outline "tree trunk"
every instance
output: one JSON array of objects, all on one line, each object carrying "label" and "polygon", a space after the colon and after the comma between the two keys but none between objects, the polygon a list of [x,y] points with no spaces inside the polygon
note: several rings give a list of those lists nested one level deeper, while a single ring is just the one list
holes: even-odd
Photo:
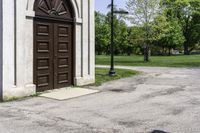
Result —
[{"label": "tree trunk", "polygon": [[150,47],[146,46],[144,48],[144,60],[145,62],[149,62],[149,48]]},{"label": "tree trunk", "polygon": [[169,48],[168,55],[171,56],[171,48]]},{"label": "tree trunk", "polygon": [[164,57],[165,51],[165,47],[163,45],[162,50],[162,54]]},{"label": "tree trunk", "polygon": [[184,55],[189,55],[190,54],[188,44],[186,41],[184,44]]},{"label": "tree trunk", "polygon": [[131,56],[131,48],[130,48],[125,51],[127,51],[127,55],[130,56]]}]

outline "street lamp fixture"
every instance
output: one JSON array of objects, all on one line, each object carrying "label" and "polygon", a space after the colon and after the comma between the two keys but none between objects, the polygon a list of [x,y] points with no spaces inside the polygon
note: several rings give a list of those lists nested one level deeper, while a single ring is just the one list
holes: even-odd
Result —
[{"label": "street lamp fixture", "polygon": [[114,0],[111,0],[111,45],[110,49],[111,55],[111,64],[109,74],[109,76],[115,76],[116,74],[114,67],[114,14],[128,14],[128,12],[123,10],[118,11],[114,11]]},{"label": "street lamp fixture", "polygon": [[114,14],[129,14],[129,12],[122,10],[118,10],[120,11],[114,11]]}]

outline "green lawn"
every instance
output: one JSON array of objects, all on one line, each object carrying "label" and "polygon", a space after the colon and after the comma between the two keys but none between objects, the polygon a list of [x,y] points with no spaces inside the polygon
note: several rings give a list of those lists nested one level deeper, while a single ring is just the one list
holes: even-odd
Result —
[{"label": "green lawn", "polygon": [[[115,65],[130,66],[151,66],[168,67],[200,67],[200,55],[190,55],[188,56],[180,55],[178,56],[153,56],[151,57],[151,61],[146,63],[146,62],[143,61],[143,56],[115,56]],[[110,56],[106,56],[102,55],[100,56],[96,56],[96,64],[99,65],[109,65],[110,63]]]},{"label": "green lawn", "polygon": [[115,80],[122,78],[130,77],[135,75],[139,74],[139,72],[131,70],[120,69],[116,69],[116,76],[111,77],[108,75],[109,69],[100,68],[96,68],[96,73],[95,78],[96,76],[96,81],[94,85],[97,86],[101,85],[102,83],[110,81]]}]

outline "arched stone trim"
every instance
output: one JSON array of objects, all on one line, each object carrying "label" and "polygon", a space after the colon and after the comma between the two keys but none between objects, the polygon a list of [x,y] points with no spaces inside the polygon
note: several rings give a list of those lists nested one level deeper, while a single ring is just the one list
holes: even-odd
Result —
[{"label": "arched stone trim", "polygon": [[75,12],[75,16],[76,18],[80,18],[81,16],[80,17],[80,12],[77,1],[75,0],[70,0],[72,4],[73,8]]},{"label": "arched stone trim", "polygon": [[35,17],[35,13],[33,9],[34,5],[34,1],[36,0],[26,0],[26,4],[27,2],[26,7],[26,17],[30,17],[31,18]]},{"label": "arched stone trim", "polygon": [[[26,11],[26,16],[29,17],[35,17],[34,6],[35,0],[26,0],[27,4]],[[78,4],[76,0],[70,0],[71,3],[74,11],[75,18],[80,18],[80,10],[78,6]]]}]

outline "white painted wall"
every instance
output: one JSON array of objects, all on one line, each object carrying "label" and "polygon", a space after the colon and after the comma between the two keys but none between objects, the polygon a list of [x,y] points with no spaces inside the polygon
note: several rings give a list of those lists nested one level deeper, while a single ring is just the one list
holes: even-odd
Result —
[{"label": "white painted wall", "polygon": [[[25,96],[30,95],[35,93],[35,86],[33,83],[33,19],[35,15],[33,9],[34,5],[34,0],[17,0],[17,86],[14,85],[14,0],[3,0],[3,24],[4,28],[3,33],[3,54],[4,58],[3,63],[3,93],[4,99],[15,97]],[[93,83],[95,79],[94,72],[94,62],[95,58],[94,53],[95,52],[94,47],[94,0],[71,0],[75,11],[76,16],[75,37],[75,57],[76,61],[75,66],[75,85],[83,85]]]},{"label": "white painted wall", "polygon": [[3,68],[2,70],[3,66],[3,62],[2,64],[3,60],[3,49],[2,45],[3,47],[2,35],[3,29],[2,14],[2,1],[0,1],[0,100],[2,100],[2,96],[3,90],[2,91],[3,86],[2,82],[3,83],[2,79],[3,80],[2,76],[3,78],[2,72]]},{"label": "white painted wall", "polygon": [[95,47],[94,40],[94,0],[77,0],[77,2],[80,8],[79,9],[79,13],[80,13],[77,24],[76,25],[76,49],[76,77],[75,81],[77,85],[83,85],[93,83],[95,79],[94,74],[94,68],[95,70],[94,62],[95,58],[94,53],[95,52],[94,47]]},{"label": "white painted wall", "polygon": [[12,89],[14,86],[14,31],[13,33],[14,29],[14,2],[12,2],[9,0],[4,0],[2,1],[3,3],[3,96],[7,88],[8,89]]}]

